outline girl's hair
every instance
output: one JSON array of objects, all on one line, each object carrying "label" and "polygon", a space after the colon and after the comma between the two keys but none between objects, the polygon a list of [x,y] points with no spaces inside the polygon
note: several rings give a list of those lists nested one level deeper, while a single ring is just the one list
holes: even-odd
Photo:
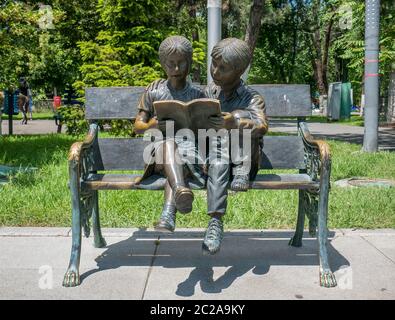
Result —
[{"label": "girl's hair", "polygon": [[234,69],[244,73],[250,63],[252,58],[251,51],[248,45],[245,41],[235,38],[226,38],[217,43],[214,47],[210,56],[214,59],[221,59],[227,64],[233,65]]},{"label": "girl's hair", "polygon": [[177,52],[183,54],[187,57],[188,63],[190,65],[192,65],[192,58],[193,50],[192,45],[186,37],[180,36],[171,36],[162,41],[159,48],[159,59],[162,66],[164,65],[168,56],[173,53]]},{"label": "girl's hair", "polygon": [[193,49],[191,44],[189,40],[182,36],[172,36],[165,39],[161,44],[159,48],[159,57],[161,65],[164,66],[167,58],[170,54],[177,52],[185,55],[187,59],[189,66],[191,66],[192,62]]}]

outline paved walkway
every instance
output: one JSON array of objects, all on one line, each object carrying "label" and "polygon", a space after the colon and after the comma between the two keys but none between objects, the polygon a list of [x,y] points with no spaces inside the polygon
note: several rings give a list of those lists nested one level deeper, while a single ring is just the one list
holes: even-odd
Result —
[{"label": "paved walkway", "polygon": [[150,230],[126,229],[103,229],[108,245],[102,249],[93,248],[91,239],[84,239],[81,258],[82,285],[76,288],[63,288],[61,284],[68,262],[71,245],[70,230],[65,228],[10,228],[2,227],[0,231],[0,299],[151,299],[156,300],[179,299],[236,300],[259,299],[395,299],[395,229],[371,230],[337,230],[330,232],[329,254],[332,268],[337,278],[338,287],[329,289],[318,287],[318,270],[317,241],[306,235],[303,248],[294,248],[286,245],[293,232],[285,230],[228,231],[225,236],[221,252],[213,257],[201,256],[201,245],[203,230],[190,229],[178,230],[174,235],[163,235]]},{"label": "paved walkway", "polygon": [[[22,125],[20,120],[13,120],[13,134],[18,135],[31,135],[40,134],[57,133],[57,127],[54,120],[38,120],[28,121],[27,125]],[[8,120],[2,120],[2,135],[8,135],[9,129],[9,125]],[[62,132],[65,132],[65,128],[63,125]]]},{"label": "paved walkway", "polygon": [[[333,123],[309,123],[308,126],[310,131],[315,138],[332,139],[349,142],[352,143],[363,144],[364,132],[364,127],[355,126]],[[386,150],[395,151],[395,128],[389,128],[379,127],[379,150]],[[290,120],[271,120],[269,130],[275,132],[296,133],[296,121]]]}]

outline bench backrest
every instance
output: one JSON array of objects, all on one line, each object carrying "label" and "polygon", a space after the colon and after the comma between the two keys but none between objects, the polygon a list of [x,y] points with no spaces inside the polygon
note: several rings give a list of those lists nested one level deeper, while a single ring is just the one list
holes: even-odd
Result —
[{"label": "bench backrest", "polygon": [[[144,87],[112,87],[108,88],[86,88],[86,120],[115,119],[134,119],[137,113],[137,106],[141,96],[144,91]],[[304,117],[311,116],[310,89],[309,85],[251,85],[265,98],[267,117]],[[99,171],[106,170],[140,170],[144,169],[143,152],[144,148],[150,143],[140,138],[132,139],[120,139],[100,139],[96,146],[95,159],[95,170]],[[261,169],[305,169],[304,150],[301,138],[297,136],[265,136],[264,141],[263,155]]]},{"label": "bench backrest", "polygon": [[[144,91],[144,87],[110,87],[106,88],[86,88],[86,120],[113,119],[134,119],[137,113],[137,106],[141,96]],[[251,85],[251,87],[259,92],[264,97],[266,105],[266,112],[268,117],[306,117],[312,114],[309,85]]]}]

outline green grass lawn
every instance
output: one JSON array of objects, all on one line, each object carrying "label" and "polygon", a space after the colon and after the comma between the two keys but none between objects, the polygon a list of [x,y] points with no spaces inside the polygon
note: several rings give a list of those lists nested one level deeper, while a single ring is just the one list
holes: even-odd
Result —
[{"label": "green grass lawn", "polygon": [[[54,118],[54,113],[49,111],[45,112],[33,112],[33,120],[53,120]],[[18,113],[20,114],[13,116],[13,119],[16,120],[22,120],[22,113]],[[2,120],[4,121],[8,120],[8,115],[2,114]],[[30,114],[28,114],[28,118],[30,118]]]},{"label": "green grass lawn", "polygon": [[328,121],[328,118],[323,116],[312,116],[307,118],[308,123],[309,122],[318,123],[335,123],[348,125],[359,126],[363,127],[364,125],[364,118],[360,116],[354,115],[350,115],[352,116],[348,119],[340,119],[336,121]]},{"label": "green grass lawn", "polygon": [[[7,186],[0,188],[0,226],[71,226],[70,194],[68,188],[67,156],[69,148],[76,139],[62,134],[61,135],[19,136],[8,138],[0,138],[0,164],[16,166],[28,166],[40,168],[35,172],[16,175]],[[332,184],[329,208],[329,228],[395,228],[395,189],[369,188],[341,189]],[[225,228],[255,228],[259,229],[276,228],[294,228],[297,212],[298,191],[255,191],[251,190],[246,193],[233,194],[228,197],[229,208],[225,220]],[[160,214],[164,193],[156,191],[101,191],[100,202],[102,225],[106,227],[151,227]],[[395,179],[395,153],[385,152],[374,154],[367,154],[358,152],[362,147],[353,144],[330,141],[333,157],[331,182],[344,178],[358,176]],[[207,221],[205,191],[197,191],[193,212],[188,215],[178,215],[177,227],[206,227]]]}]

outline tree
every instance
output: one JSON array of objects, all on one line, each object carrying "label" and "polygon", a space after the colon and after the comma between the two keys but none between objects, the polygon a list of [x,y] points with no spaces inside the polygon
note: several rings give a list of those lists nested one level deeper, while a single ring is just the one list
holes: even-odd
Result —
[{"label": "tree", "polygon": [[23,76],[27,77],[32,87],[36,91],[42,90],[49,93],[56,87],[61,90],[69,83],[74,82],[79,76],[79,68],[81,64],[81,57],[76,43],[93,38],[99,25],[96,13],[96,1],[81,2],[76,0],[48,0],[44,6],[40,1],[31,0],[26,2],[7,1],[3,4],[0,13],[0,62],[2,66],[0,70],[0,87],[16,86],[18,77]]},{"label": "tree", "polygon": [[18,78],[22,76],[28,76],[30,71],[29,68],[29,60],[36,52],[38,40],[38,13],[34,11],[32,7],[21,2],[7,1],[1,5],[0,16],[0,89],[12,88],[16,88],[18,84]]},{"label": "tree", "polygon": [[160,43],[169,33],[169,28],[163,27],[170,14],[166,2],[158,0],[148,1],[138,0],[134,1],[120,0],[98,0],[97,10],[103,27],[94,39],[87,41],[82,41],[78,43],[83,64],[80,69],[81,75],[81,80],[76,82],[75,86],[83,96],[84,87],[95,86],[110,86],[145,85],[160,77],[162,73],[158,58],[157,52]]},{"label": "tree", "polygon": [[[340,36],[333,42],[333,48],[337,55],[339,57],[345,61],[349,73],[349,77],[354,89],[354,94],[358,102],[361,95],[364,82],[364,71],[365,59],[364,55],[365,45],[364,37],[365,31],[365,5],[364,1],[357,1],[345,1],[342,3],[350,6],[352,13],[351,28],[344,30]],[[393,22],[395,14],[395,6],[393,0],[382,0],[381,10],[380,35],[380,62],[379,66],[380,70],[380,88],[381,96],[386,97],[390,95],[392,82],[390,80],[392,76],[393,66],[395,62],[395,26]],[[391,106],[386,109],[391,111]],[[392,101],[389,98],[388,102]]]},{"label": "tree", "polygon": [[305,21],[299,4],[288,0],[274,0],[265,4],[260,33],[254,54],[254,58],[249,78],[249,81],[253,83],[310,83],[315,86],[315,83],[312,75],[313,71],[310,60],[306,59],[309,54],[309,43],[302,31]]}]

